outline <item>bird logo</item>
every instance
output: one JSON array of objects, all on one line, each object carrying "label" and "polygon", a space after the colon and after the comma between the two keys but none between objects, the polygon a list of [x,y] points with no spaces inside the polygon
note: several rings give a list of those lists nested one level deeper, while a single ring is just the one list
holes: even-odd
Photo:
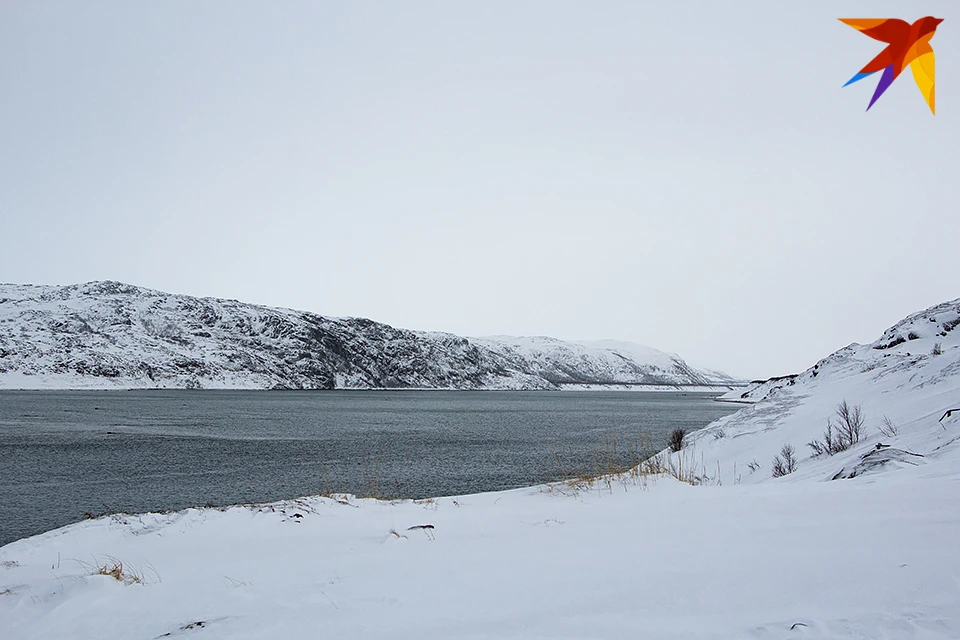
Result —
[{"label": "bird logo", "polygon": [[839,20],[872,38],[889,45],[866,65],[843,86],[848,86],[879,71],[883,72],[872,98],[867,108],[867,112],[909,64],[917,85],[931,110],[935,115],[935,57],[930,41],[942,19],[928,16],[917,20],[912,25],[900,19],[853,19],[843,18]]}]

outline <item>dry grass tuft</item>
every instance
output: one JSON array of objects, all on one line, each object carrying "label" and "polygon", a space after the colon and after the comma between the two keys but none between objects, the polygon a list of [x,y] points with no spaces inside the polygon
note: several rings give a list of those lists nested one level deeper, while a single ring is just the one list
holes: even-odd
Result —
[{"label": "dry grass tuft", "polygon": [[644,489],[658,478],[666,475],[681,476],[682,472],[675,470],[671,472],[672,466],[666,462],[663,454],[651,455],[652,443],[643,437],[623,448],[613,436],[604,438],[602,447],[595,448],[591,470],[574,473],[565,472],[560,454],[554,456],[561,476],[569,476],[564,480],[546,483],[542,490],[546,492],[575,497],[584,492],[595,491],[600,495],[605,492],[612,493],[616,485],[626,491],[631,487],[639,487]]},{"label": "dry grass tuft", "polygon": [[115,562],[105,564],[99,567],[95,570],[94,575],[102,575],[111,577],[120,582],[127,584],[143,584],[143,577],[135,571],[129,569],[125,569],[122,561],[113,561]]},{"label": "dry grass tuft", "polygon": [[105,576],[110,577],[126,585],[131,585],[136,584],[141,585],[146,584],[146,579],[143,571],[134,569],[128,566],[125,566],[123,562],[111,556],[106,556],[106,561],[102,562],[95,560],[93,564],[89,564],[80,562],[81,566],[85,568],[90,576]]},{"label": "dry grass tuft", "polygon": [[434,498],[427,498],[423,499],[416,499],[411,502],[425,509],[434,511],[438,510],[439,506],[438,501]]}]

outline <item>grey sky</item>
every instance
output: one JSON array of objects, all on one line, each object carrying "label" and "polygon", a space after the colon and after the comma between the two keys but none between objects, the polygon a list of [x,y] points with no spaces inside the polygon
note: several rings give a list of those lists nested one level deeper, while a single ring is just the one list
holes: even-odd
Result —
[{"label": "grey sky", "polygon": [[[528,334],[577,339],[618,338],[678,352],[692,363],[755,378],[797,371],[852,341],[866,342],[910,312],[960,295],[958,272],[959,18],[949,1],[905,2],[490,2],[5,2],[0,9],[0,282],[65,283],[109,278],[174,292],[225,297],[334,315],[366,316],[399,326],[471,335]],[[837,17],[899,17],[910,21],[928,14],[946,18],[932,42],[937,56],[937,117],[931,116],[909,71],[865,114],[876,80],[840,87],[884,46],[837,21]]]}]

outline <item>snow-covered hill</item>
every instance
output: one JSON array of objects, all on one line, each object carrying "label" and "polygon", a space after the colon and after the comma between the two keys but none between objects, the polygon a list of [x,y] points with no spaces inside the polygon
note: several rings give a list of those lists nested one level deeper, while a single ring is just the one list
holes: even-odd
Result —
[{"label": "snow-covered hill", "polygon": [[[752,383],[748,388],[732,390],[720,399],[751,404],[687,437],[684,450],[671,456],[675,465],[684,464],[708,481],[751,483],[771,480],[771,463],[785,445],[793,446],[798,462],[796,471],[788,476],[787,481],[826,479],[858,473],[876,471],[910,465],[924,465],[960,447],[960,410],[945,416],[949,410],[960,408],[960,298],[911,315],[885,331],[881,337],[869,345],[852,344],[823,359],[801,374]],[[837,454],[816,456],[808,443],[823,439],[828,422],[838,425],[837,407],[845,400],[849,408],[859,407],[863,415],[863,435],[859,443]]]},{"label": "snow-covered hill", "polygon": [[549,389],[592,386],[703,386],[709,388],[730,388],[738,382],[723,374],[692,369],[678,356],[630,343],[575,343],[546,338],[465,338],[445,333],[404,330],[361,318],[330,318],[306,312],[248,304],[230,300],[174,295],[110,281],[66,286],[0,285],[0,388],[249,388],[253,389],[414,388],[483,389]]},{"label": "snow-covered hill", "polygon": [[535,375],[557,386],[572,385],[719,385],[736,384],[735,380],[724,374],[694,369],[678,356],[638,344],[611,340],[574,342],[545,337],[526,337],[496,336],[484,338],[471,338],[472,343],[485,348],[499,358],[514,363],[525,372]]}]

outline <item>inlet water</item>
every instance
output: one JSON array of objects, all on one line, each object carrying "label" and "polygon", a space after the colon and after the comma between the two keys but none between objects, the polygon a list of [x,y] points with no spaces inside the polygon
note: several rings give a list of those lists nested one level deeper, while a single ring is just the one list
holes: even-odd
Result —
[{"label": "inlet water", "polygon": [[0,545],[76,521],[87,515],[112,511],[132,513],[200,506],[269,501],[335,491],[385,497],[427,497],[509,489],[594,471],[598,457],[608,458],[612,442],[624,462],[665,446],[666,433],[677,426],[695,430],[739,407],[712,401],[710,394],[645,392],[289,391],[1,391],[0,396]]}]

